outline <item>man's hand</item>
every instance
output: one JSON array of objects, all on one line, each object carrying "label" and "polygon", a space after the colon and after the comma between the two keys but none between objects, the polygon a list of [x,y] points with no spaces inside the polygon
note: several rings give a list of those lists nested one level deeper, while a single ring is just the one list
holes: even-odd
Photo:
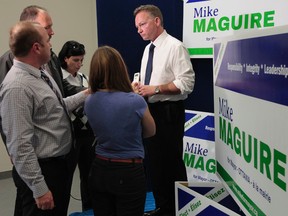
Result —
[{"label": "man's hand", "polygon": [[155,94],[155,90],[156,86],[146,85],[140,85],[139,83],[139,87],[138,89],[139,93],[138,94],[144,97],[148,97],[153,95]]},{"label": "man's hand", "polygon": [[35,199],[36,203],[38,208],[42,210],[49,210],[54,208],[55,206],[53,196],[51,192],[52,191],[48,191],[47,193],[42,196]]},{"label": "man's hand", "polygon": [[131,83],[134,93],[139,94],[139,87],[140,83],[138,82],[132,82],[132,85]]}]

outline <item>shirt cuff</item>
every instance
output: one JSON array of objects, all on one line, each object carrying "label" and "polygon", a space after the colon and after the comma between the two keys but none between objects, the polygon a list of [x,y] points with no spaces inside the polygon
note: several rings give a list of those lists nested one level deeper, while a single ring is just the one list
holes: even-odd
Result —
[{"label": "shirt cuff", "polygon": [[32,193],[33,191],[33,196],[34,198],[38,198],[42,196],[48,192],[49,190],[49,189],[45,181],[41,182],[40,183],[35,185],[31,187]]}]

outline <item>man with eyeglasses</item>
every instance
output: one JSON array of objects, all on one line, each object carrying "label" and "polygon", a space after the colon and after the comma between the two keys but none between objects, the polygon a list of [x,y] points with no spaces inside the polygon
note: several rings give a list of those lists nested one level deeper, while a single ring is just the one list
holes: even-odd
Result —
[{"label": "man with eyeglasses", "polygon": [[[156,124],[156,135],[145,141],[147,151],[149,172],[151,173],[151,179],[152,189],[156,204],[157,211],[146,215],[175,216],[175,200],[174,185],[175,181],[187,181],[187,177],[185,165],[183,161],[183,143],[185,116],[184,101],[193,90],[195,77],[189,55],[182,42],[173,37],[167,33],[163,26],[163,17],[159,8],[153,5],[142,5],[134,10],[135,24],[138,32],[143,39],[151,42],[146,47],[143,54],[140,73],[140,83],[134,83],[134,90],[147,99],[148,105]],[[147,76],[149,73],[151,77]]]}]

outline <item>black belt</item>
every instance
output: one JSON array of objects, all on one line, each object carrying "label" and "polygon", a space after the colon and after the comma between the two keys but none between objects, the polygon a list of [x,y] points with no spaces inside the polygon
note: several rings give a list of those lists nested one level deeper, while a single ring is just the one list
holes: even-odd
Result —
[{"label": "black belt", "polygon": [[114,158],[107,158],[103,156],[97,155],[96,154],[96,158],[106,161],[112,162],[127,163],[143,163],[143,159],[139,158],[126,159]]},{"label": "black belt", "polygon": [[38,158],[38,161],[41,162],[49,162],[63,160],[67,159],[67,155],[69,154],[65,154],[65,155],[54,157],[42,158]]},{"label": "black belt", "polygon": [[159,106],[165,105],[169,105],[173,104],[177,105],[179,104],[183,104],[184,102],[183,100],[179,100],[177,101],[160,101],[154,102],[152,103],[148,102],[149,106],[157,106],[161,105]]}]

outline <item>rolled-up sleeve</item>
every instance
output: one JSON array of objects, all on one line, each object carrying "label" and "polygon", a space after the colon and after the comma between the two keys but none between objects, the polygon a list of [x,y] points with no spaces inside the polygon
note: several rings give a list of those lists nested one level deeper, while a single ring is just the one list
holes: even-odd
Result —
[{"label": "rolled-up sleeve", "polygon": [[193,91],[195,82],[195,73],[193,69],[187,49],[183,46],[179,45],[174,51],[173,60],[173,69],[175,77],[175,79],[173,82],[176,87],[181,91],[181,94],[189,94]]}]

